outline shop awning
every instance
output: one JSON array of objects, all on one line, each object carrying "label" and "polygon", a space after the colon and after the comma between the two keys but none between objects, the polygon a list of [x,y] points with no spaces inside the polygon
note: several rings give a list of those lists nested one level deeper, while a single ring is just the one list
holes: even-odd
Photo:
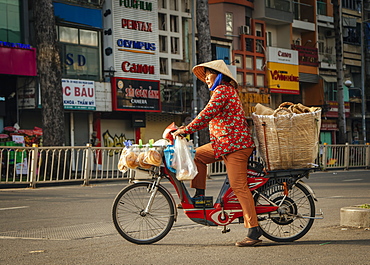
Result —
[{"label": "shop awning", "polygon": [[321,78],[324,79],[325,82],[332,83],[337,82],[337,78],[338,77],[334,76],[320,75]]},{"label": "shop awning", "polygon": [[299,73],[299,80],[300,82],[313,83],[318,83],[319,79],[318,75],[316,74],[303,73]]}]

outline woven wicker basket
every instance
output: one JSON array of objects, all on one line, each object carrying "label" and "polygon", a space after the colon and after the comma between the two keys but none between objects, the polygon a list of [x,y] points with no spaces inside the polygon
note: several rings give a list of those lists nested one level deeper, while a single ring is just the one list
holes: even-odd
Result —
[{"label": "woven wicker basket", "polygon": [[287,108],[287,103],[284,103],[276,109],[272,115],[259,115],[255,113],[252,114],[257,140],[257,146],[262,157],[266,163],[268,170],[292,169],[301,168],[307,168],[312,167],[318,152],[319,135],[321,124],[321,108],[310,108],[306,107],[301,104],[290,104]]}]

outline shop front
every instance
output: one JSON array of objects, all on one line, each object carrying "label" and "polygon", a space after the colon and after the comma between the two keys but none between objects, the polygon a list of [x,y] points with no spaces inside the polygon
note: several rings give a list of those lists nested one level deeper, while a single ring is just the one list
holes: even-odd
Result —
[{"label": "shop front", "polygon": [[[323,113],[323,115],[320,134],[320,141],[323,143],[332,144],[336,144],[336,135],[339,130],[338,123],[338,102],[334,101],[326,101],[327,106],[328,110],[327,111]],[[344,104],[345,110],[345,117],[348,118],[350,117],[350,106],[349,102],[345,102]]]},{"label": "shop front", "polygon": [[[35,82],[37,73],[36,58],[36,49],[26,44],[0,41],[0,121],[0,132],[4,131],[4,128],[9,127],[7,128],[21,125],[21,117],[20,109],[27,105],[34,108],[36,103],[35,98]],[[33,127],[21,127],[24,129],[32,129]]]}]

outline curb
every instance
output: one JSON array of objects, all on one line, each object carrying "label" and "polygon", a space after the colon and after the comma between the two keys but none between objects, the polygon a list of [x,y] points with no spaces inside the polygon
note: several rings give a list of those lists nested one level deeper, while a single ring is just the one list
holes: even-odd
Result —
[{"label": "curb", "polygon": [[340,224],[341,226],[360,227],[370,227],[370,209],[361,208],[357,206],[352,206],[350,207],[345,207],[341,208],[340,213]]}]

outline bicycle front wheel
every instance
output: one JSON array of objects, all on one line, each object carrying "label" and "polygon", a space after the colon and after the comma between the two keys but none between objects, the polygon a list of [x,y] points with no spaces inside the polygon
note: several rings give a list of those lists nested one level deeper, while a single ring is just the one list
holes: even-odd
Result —
[{"label": "bicycle front wheel", "polygon": [[[274,184],[270,186],[265,190],[261,192],[264,196],[277,205],[279,205],[277,212],[263,214],[258,216],[260,227],[264,236],[269,239],[278,242],[292,242],[304,236],[310,229],[314,221],[313,217],[315,216],[315,207],[312,195],[304,186],[297,182],[289,191],[288,195],[284,197],[284,189],[282,184]],[[261,196],[256,197],[256,205],[262,204],[266,205],[266,200]]]},{"label": "bicycle front wheel", "polygon": [[145,211],[153,191],[151,191],[152,183],[142,183],[138,182],[124,188],[115,198],[112,209],[112,216],[115,227],[122,237],[131,242],[137,244],[150,244],[158,241],[165,237],[171,229],[173,225],[175,217],[175,212],[174,205],[168,193],[160,186],[158,187],[154,199],[148,212]]}]

